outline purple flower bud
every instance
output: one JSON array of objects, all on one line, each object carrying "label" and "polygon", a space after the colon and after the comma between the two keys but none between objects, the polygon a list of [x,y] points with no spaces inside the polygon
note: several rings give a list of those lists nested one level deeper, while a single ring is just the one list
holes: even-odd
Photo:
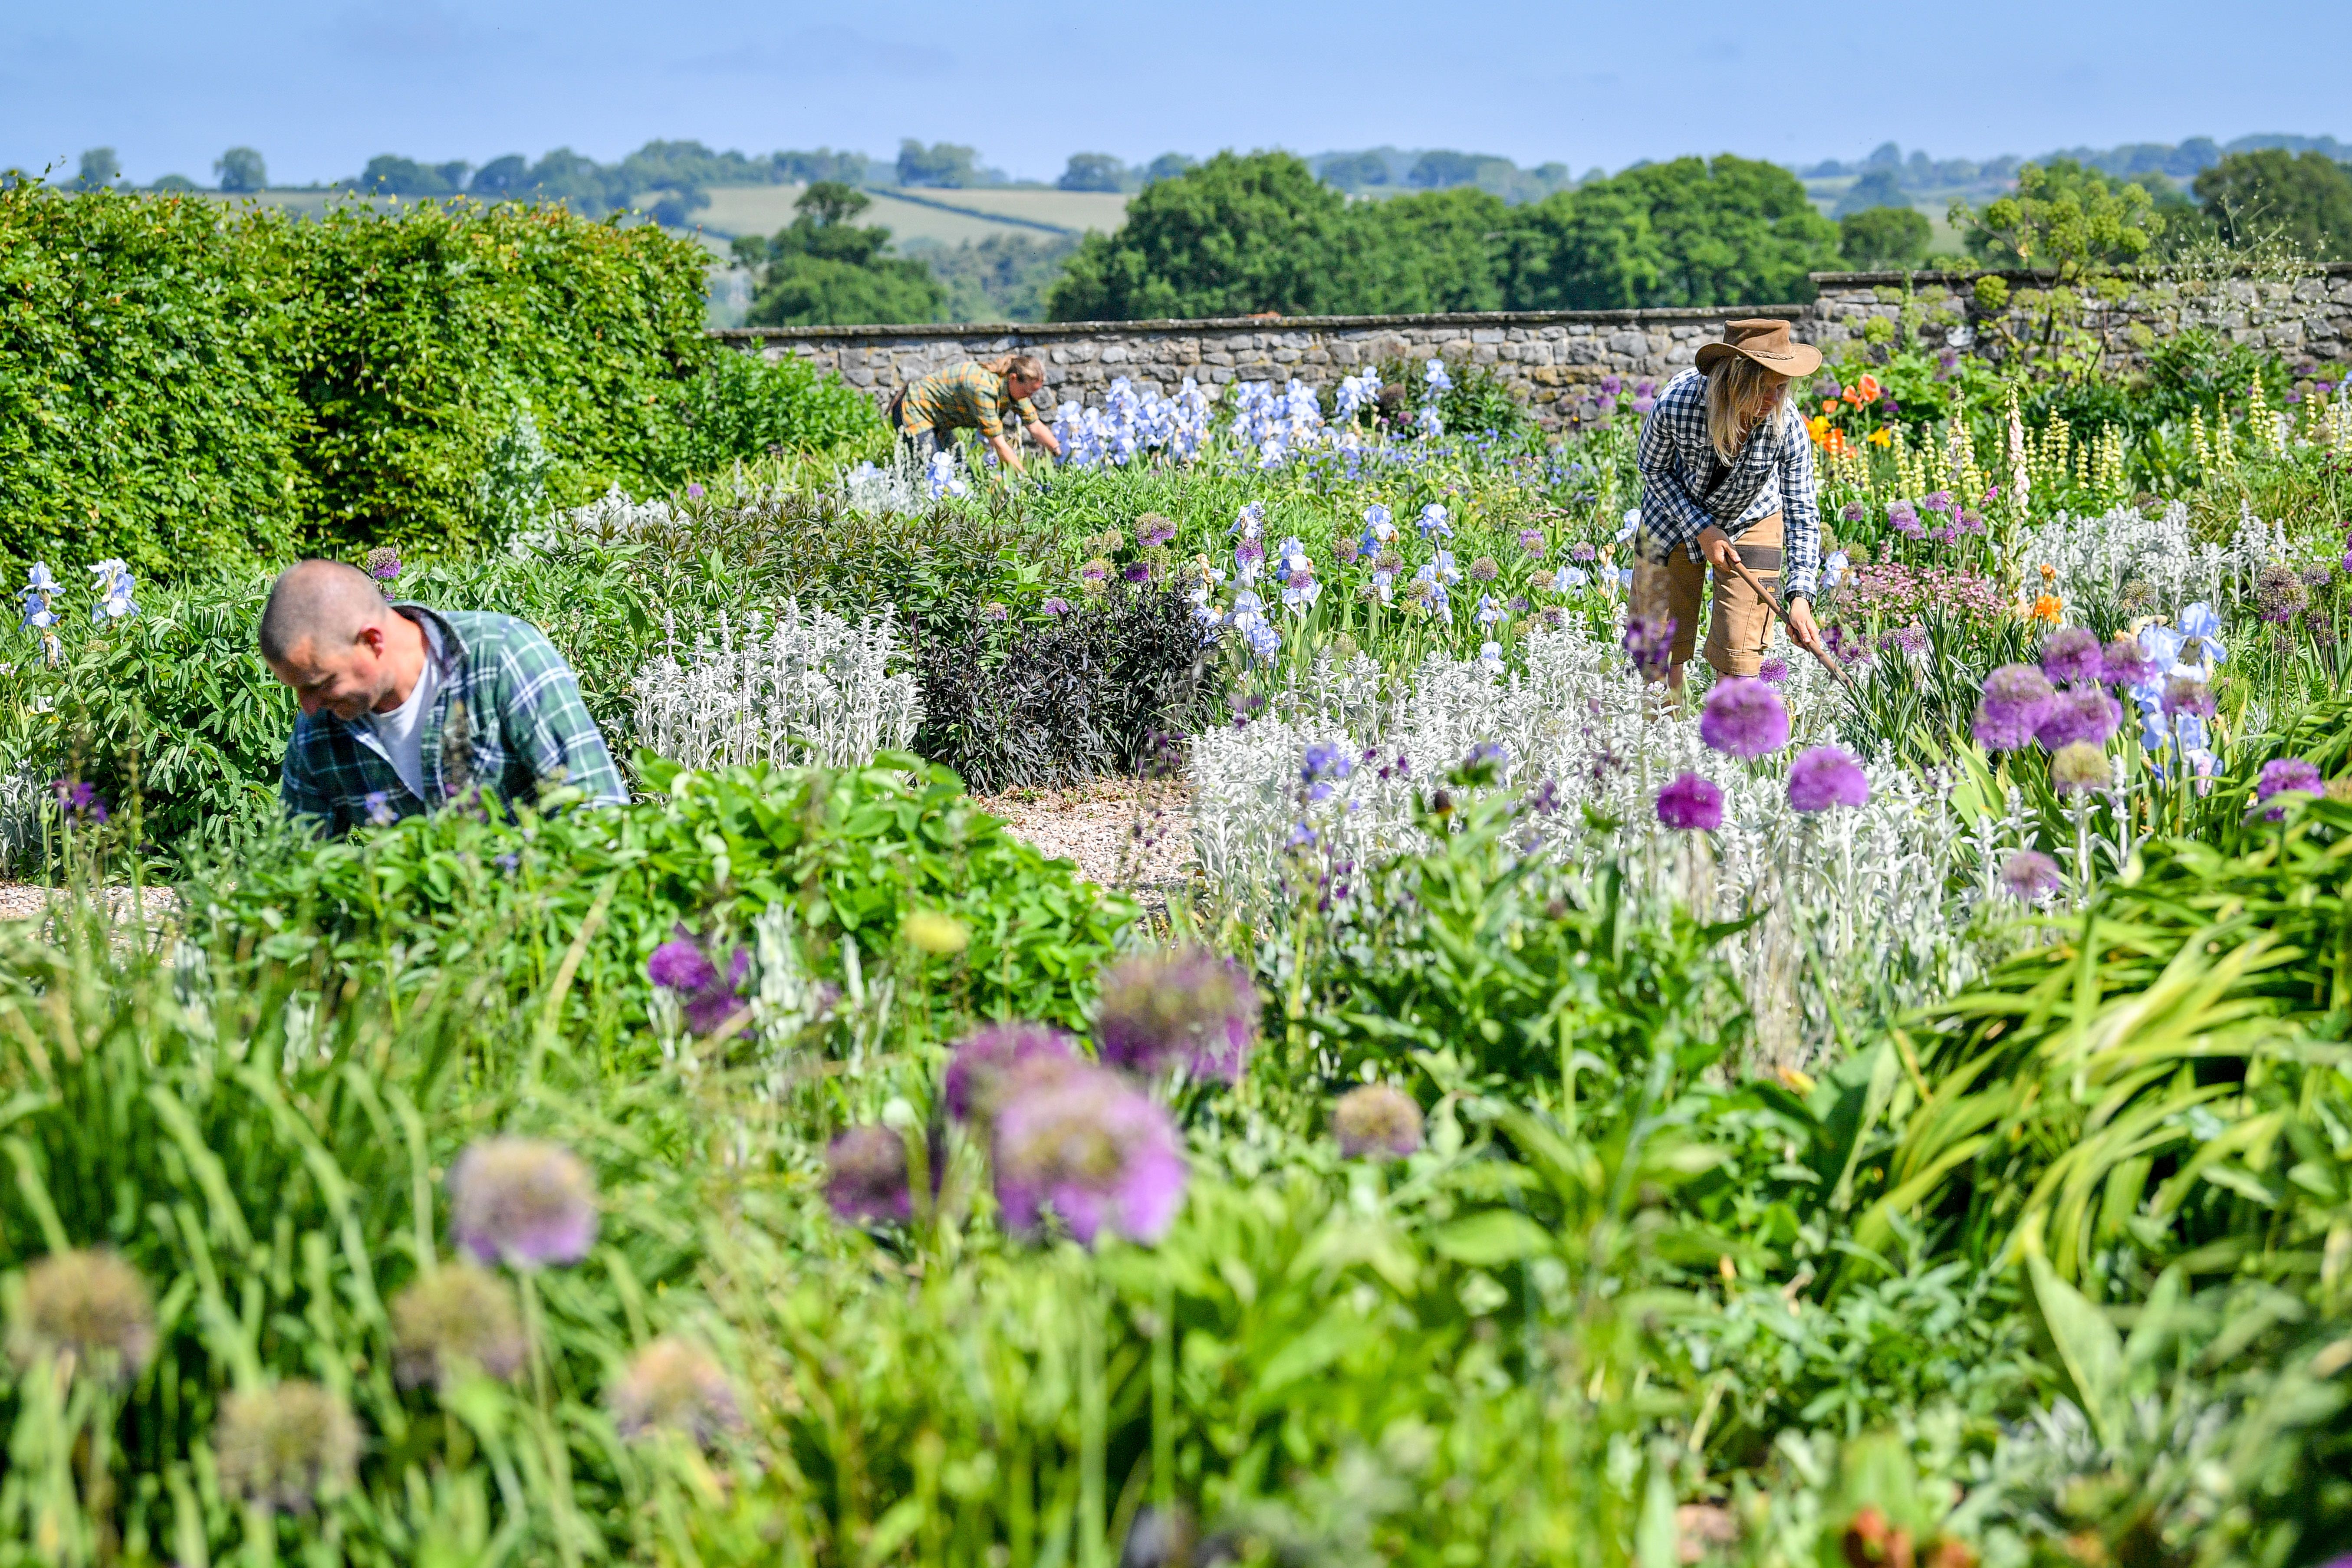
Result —
[{"label": "purple flower bud", "polygon": [[1990,752],[2019,750],[2032,740],[2056,694],[2047,678],[2037,668],[2013,663],[1995,670],[1984,682],[1981,700],[1973,723],[1974,738]]},{"label": "purple flower bud", "polygon": [[[2326,784],[2315,766],[2305,759],[2292,756],[2272,760],[2263,765],[2257,780],[2255,798],[2259,804],[2283,793],[2297,793],[2315,795],[2325,794]],[[2267,820],[2283,820],[2285,809],[2283,805],[2260,813]]]},{"label": "purple flower bud", "polygon": [[451,1239],[485,1263],[501,1262],[523,1269],[575,1262],[588,1254],[599,1228],[595,1186],[588,1168],[568,1150],[549,1142],[499,1135],[477,1142],[465,1150],[448,1173]]},{"label": "purple flower bud", "polygon": [[1048,1074],[1077,1065],[1068,1037],[1047,1026],[1025,1023],[1010,1023],[982,1026],[958,1045],[950,1059],[943,1080],[943,1101],[954,1119],[984,1128],[992,1123],[1011,1077],[1040,1070]]},{"label": "purple flower bud", "polygon": [[1201,947],[1140,955],[1116,963],[1104,975],[1095,1033],[1101,1061],[1149,1076],[1183,1067],[1193,1079],[1238,1082],[1256,1034],[1260,998],[1240,965]]},{"label": "purple flower bud", "polygon": [[1188,1174],[1174,1127],[1166,1110],[1107,1069],[1082,1065],[1049,1078],[1020,1079],[1000,1110],[994,1137],[995,1187],[1000,1208],[1009,1229],[1035,1231],[1047,1210],[1058,1215],[1080,1242],[1091,1246],[1105,1226],[1135,1242],[1154,1243],[1166,1234],[1181,1204]]},{"label": "purple flower bud", "polygon": [[1719,681],[1708,693],[1702,710],[1700,736],[1710,747],[1749,761],[1780,750],[1787,742],[1790,727],[1787,710],[1777,692],[1761,680],[1749,678],[1731,678]]},{"label": "purple flower bud", "polygon": [[2056,891],[2063,883],[2058,867],[2049,856],[2034,850],[2021,849],[2008,856],[2002,865],[2000,879],[2004,889],[2021,901],[2033,902]]},{"label": "purple flower bud", "polygon": [[1719,788],[1699,774],[1685,772],[1661,790],[1656,805],[1659,821],[1667,827],[1686,831],[1714,831],[1720,826],[1723,812],[1723,797]]},{"label": "purple flower bud", "polygon": [[2054,683],[2098,682],[2106,671],[2100,643],[2095,633],[2084,627],[2063,627],[2053,632],[2044,642],[2041,660],[2044,674]]},{"label": "purple flower bud", "polygon": [[1833,744],[1810,748],[1797,757],[1791,766],[1787,793],[1792,808],[1802,813],[1821,812],[1835,805],[1862,806],[1870,799],[1870,784],[1857,761],[1848,752]]}]

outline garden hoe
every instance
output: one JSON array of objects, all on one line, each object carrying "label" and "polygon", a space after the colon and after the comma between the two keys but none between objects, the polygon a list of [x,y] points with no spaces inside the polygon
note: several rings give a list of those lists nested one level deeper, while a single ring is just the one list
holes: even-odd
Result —
[{"label": "garden hoe", "polygon": [[[1779,600],[1749,570],[1735,552],[1728,563],[1739,577],[1753,589],[1790,632],[1792,640],[1798,640],[1793,624]],[[1842,686],[1852,687],[1851,678],[1835,658],[1816,648],[1809,648]]]}]

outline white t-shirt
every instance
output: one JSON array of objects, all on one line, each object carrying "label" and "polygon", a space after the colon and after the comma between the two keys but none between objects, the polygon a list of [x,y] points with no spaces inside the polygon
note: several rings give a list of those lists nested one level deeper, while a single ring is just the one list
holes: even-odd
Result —
[{"label": "white t-shirt", "polygon": [[393,710],[363,714],[361,723],[369,731],[404,785],[420,801],[426,801],[422,759],[423,719],[431,710],[440,682],[440,636],[430,621],[419,621],[426,641],[426,655],[420,675],[406,700]]}]

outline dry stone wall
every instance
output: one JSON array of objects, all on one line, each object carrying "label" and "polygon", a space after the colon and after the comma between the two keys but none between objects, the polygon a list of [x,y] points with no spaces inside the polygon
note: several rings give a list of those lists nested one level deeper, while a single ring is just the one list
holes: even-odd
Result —
[{"label": "dry stone wall", "polygon": [[[1786,318],[1797,336],[1832,352],[1866,333],[1874,317],[1928,344],[1997,354],[2001,341],[1969,273],[1817,274],[1815,302],[1716,309],[1048,323],[729,329],[714,334],[730,346],[775,358],[798,354],[871,394],[879,403],[932,369],[1021,349],[1039,354],[1048,368],[1043,407],[1068,397],[1097,405],[1114,378],[1171,395],[1189,377],[1212,389],[1234,380],[1328,384],[1382,360],[1439,358],[1486,367],[1549,425],[1607,376],[1663,379],[1692,363],[1696,350],[1735,317]],[[2204,326],[2236,341],[2325,363],[2352,360],[2352,266],[2338,266],[2288,285],[2234,279],[2203,282],[2150,275],[2120,301],[2087,319],[2109,342],[2113,364],[2126,368],[2168,334]],[[2021,326],[2033,290],[2053,281],[2041,274],[2008,273],[2009,313]]]}]

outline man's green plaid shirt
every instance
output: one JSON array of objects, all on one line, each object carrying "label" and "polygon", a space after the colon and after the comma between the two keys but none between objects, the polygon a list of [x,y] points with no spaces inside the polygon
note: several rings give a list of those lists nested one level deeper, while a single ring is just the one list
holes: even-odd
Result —
[{"label": "man's green plaid shirt", "polygon": [[488,612],[436,612],[412,603],[394,607],[438,631],[440,687],[425,720],[421,753],[427,801],[409,791],[388,759],[358,729],[326,710],[299,717],[281,769],[281,798],[290,815],[313,819],[330,836],[339,837],[356,826],[418,815],[470,793],[477,784],[501,803],[533,801],[542,790],[569,785],[591,804],[625,804],[628,792],[563,658],[534,626],[520,619]]}]

